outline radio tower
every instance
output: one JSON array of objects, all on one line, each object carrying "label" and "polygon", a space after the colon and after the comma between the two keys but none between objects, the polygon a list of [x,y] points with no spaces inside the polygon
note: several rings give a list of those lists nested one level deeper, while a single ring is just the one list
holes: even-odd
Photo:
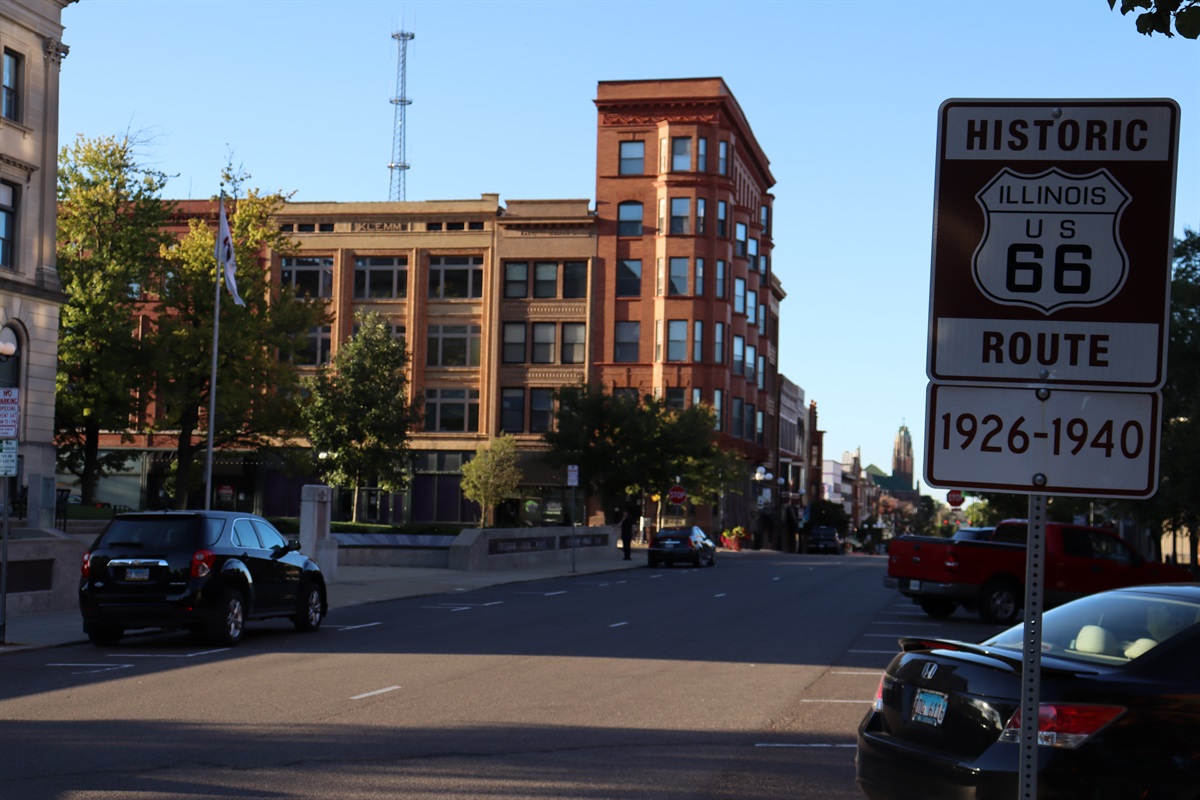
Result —
[{"label": "radio tower", "polygon": [[398,53],[396,95],[390,100],[394,107],[394,122],[392,160],[388,165],[391,174],[390,179],[389,201],[404,201],[406,197],[406,173],[410,165],[406,162],[405,129],[406,108],[412,101],[406,97],[406,54],[408,42],[415,37],[414,33],[398,31],[391,35],[398,42]]}]

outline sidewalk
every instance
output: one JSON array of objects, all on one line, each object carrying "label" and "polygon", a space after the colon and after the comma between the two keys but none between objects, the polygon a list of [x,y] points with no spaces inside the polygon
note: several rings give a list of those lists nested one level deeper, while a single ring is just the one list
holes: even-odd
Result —
[{"label": "sidewalk", "polygon": [[[558,564],[510,570],[470,571],[417,567],[337,566],[337,581],[328,585],[329,607],[333,609],[408,597],[438,594],[463,590],[467,591],[499,585],[534,581],[549,578],[600,573],[645,566],[645,554],[635,552],[633,560],[625,562],[619,551],[614,551],[613,558],[578,564],[573,572],[571,566]],[[86,642],[79,610],[56,611],[6,615],[5,641],[0,644],[0,655],[18,651]]]}]

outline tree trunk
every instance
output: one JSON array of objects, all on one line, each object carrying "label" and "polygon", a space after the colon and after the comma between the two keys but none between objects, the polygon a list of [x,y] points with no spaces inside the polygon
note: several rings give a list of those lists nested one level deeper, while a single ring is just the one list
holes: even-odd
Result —
[{"label": "tree trunk", "polygon": [[80,476],[81,492],[81,504],[90,505],[95,502],[95,494],[99,478],[99,429],[97,425],[89,420],[85,425],[83,448],[83,463]]},{"label": "tree trunk", "polygon": [[357,524],[359,517],[359,486],[356,482],[353,489],[352,517],[351,521]]}]

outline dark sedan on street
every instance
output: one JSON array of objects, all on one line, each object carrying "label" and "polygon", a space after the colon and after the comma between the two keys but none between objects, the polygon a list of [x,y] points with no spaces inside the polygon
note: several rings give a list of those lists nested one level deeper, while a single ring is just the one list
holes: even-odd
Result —
[{"label": "dark sedan on street", "polygon": [[696,567],[706,564],[715,567],[716,546],[701,528],[695,526],[662,528],[651,537],[648,550],[648,565],[653,568],[661,564],[668,566],[680,562],[688,563]]},{"label": "dark sedan on street", "polygon": [[[1094,594],[1044,612],[1042,629],[1037,798],[1047,800],[1200,800],[1200,583],[1130,587]],[[926,800],[933,799],[1010,800],[1019,796],[1020,719],[1024,626],[1020,624],[979,644],[933,639],[902,638],[901,649],[882,676],[872,708],[858,729],[856,768],[858,786],[870,800]]]},{"label": "dark sedan on street", "polygon": [[318,565],[300,552],[299,542],[286,540],[266,519],[250,513],[215,511],[119,513],[84,555],[79,595],[84,631],[96,645],[114,646],[127,630],[145,628],[184,628],[207,634],[221,644],[232,645],[241,641],[246,620],[286,616],[301,631],[316,631],[327,612],[326,585]]}]

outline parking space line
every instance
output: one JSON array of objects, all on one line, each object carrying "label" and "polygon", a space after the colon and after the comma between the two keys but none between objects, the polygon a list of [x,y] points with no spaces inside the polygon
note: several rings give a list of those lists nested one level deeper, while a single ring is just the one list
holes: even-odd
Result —
[{"label": "parking space line", "polygon": [[397,685],[388,687],[350,697],[350,699],[357,700],[366,698],[394,691],[400,689],[401,687]]}]

